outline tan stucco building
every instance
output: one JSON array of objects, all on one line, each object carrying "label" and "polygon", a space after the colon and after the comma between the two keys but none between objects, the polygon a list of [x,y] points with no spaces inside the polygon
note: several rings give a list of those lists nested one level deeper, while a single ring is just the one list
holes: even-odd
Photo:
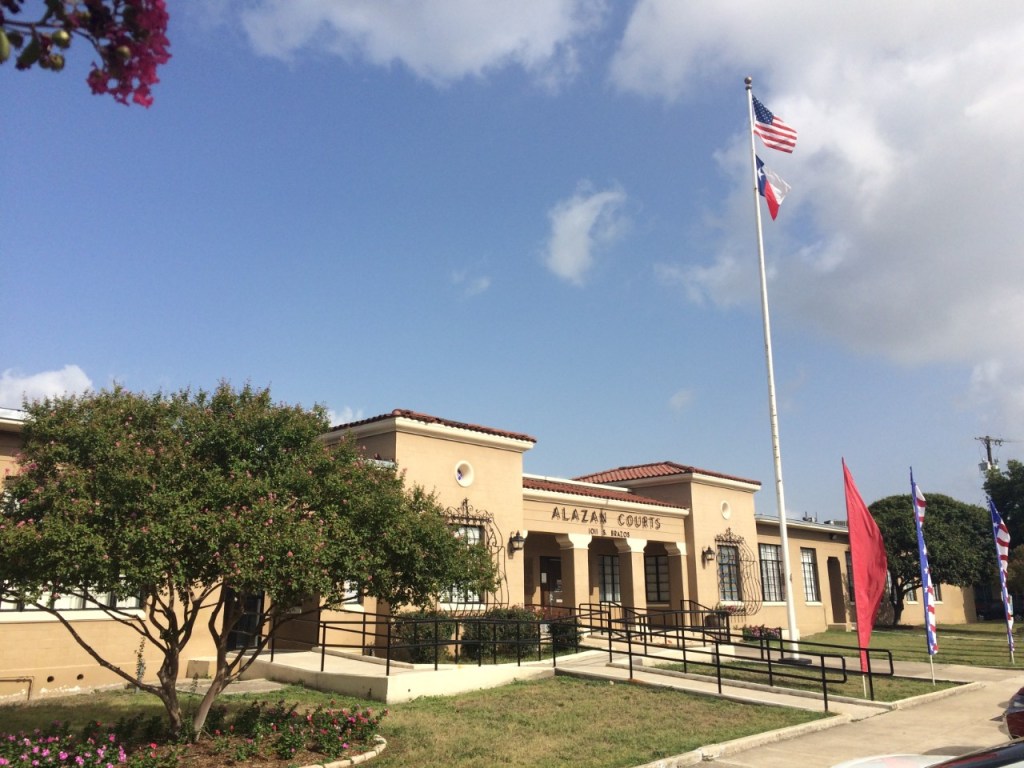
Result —
[{"label": "tan stucco building", "polygon": [[[468,535],[490,546],[505,578],[498,595],[473,597],[474,601],[441,606],[466,611],[497,604],[549,606],[572,608],[611,602],[638,612],[676,611],[696,607],[725,609],[735,627],[747,625],[787,626],[779,520],[756,514],[754,497],[762,485],[757,481],[668,461],[619,467],[571,479],[522,474],[522,457],[537,441],[528,435],[443,419],[411,411],[399,410],[334,428],[324,439],[350,435],[368,456],[396,463],[409,480],[434,492],[456,525],[473,531]],[[844,520],[819,522],[787,520],[792,597],[800,636],[835,627],[850,629],[855,621],[849,586],[849,539]],[[937,611],[940,622],[961,623],[974,618],[973,596],[947,585]],[[911,624],[923,621],[911,602],[902,620]]]},{"label": "tan stucco building", "polygon": [[[727,611],[734,628],[748,625],[787,627],[785,593],[790,588],[801,637],[831,627],[851,628],[854,614],[850,603],[848,534],[844,522],[787,521],[792,583],[787,586],[783,577],[779,520],[756,514],[755,496],[762,486],[758,481],[667,461],[619,467],[570,479],[523,474],[523,455],[537,443],[530,435],[448,420],[406,410],[397,411],[335,427],[322,437],[327,443],[350,435],[369,458],[395,463],[407,481],[435,493],[457,535],[489,548],[502,576],[500,588],[491,595],[451,594],[438,596],[440,608],[470,613],[496,605],[531,605],[563,610],[608,603],[654,623],[660,613],[700,607]],[[117,684],[120,680],[90,660],[53,617],[0,602],[0,700],[25,697],[28,686],[36,696]],[[70,608],[64,615],[128,669],[134,669],[138,638],[98,612]],[[0,410],[0,471],[15,471],[23,413]],[[973,597],[948,585],[938,611],[939,622],[961,623],[974,618]],[[187,648],[184,661],[212,656],[213,649],[200,633]],[[323,615],[327,619],[346,613],[375,613],[378,606],[366,601]],[[910,605],[903,621],[920,624],[921,617]]]}]

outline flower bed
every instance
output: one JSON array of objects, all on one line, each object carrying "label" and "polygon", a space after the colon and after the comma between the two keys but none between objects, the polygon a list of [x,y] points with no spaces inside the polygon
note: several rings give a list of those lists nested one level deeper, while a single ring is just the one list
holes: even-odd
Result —
[{"label": "flower bed", "polygon": [[211,732],[191,742],[175,743],[152,738],[163,722],[157,719],[128,718],[110,726],[90,722],[79,734],[72,734],[66,724],[56,723],[46,730],[38,729],[32,733],[0,734],[0,766],[80,766],[84,768],[209,768],[242,764],[250,768],[272,768],[327,763],[365,752],[378,746],[377,729],[387,711],[337,709],[320,706],[309,712],[300,712],[282,702],[272,705],[265,702],[254,703],[227,722],[223,708],[212,711],[209,720]]},{"label": "flower bed", "polygon": [[771,627],[764,625],[750,625],[743,627],[742,632],[743,639],[749,641],[754,641],[763,639],[770,640],[780,640],[782,637],[782,631],[781,627]]}]

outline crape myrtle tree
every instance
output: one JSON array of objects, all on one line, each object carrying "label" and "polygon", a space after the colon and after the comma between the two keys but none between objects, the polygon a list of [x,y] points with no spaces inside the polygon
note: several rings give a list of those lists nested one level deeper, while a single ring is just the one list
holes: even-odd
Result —
[{"label": "crape myrtle tree", "polygon": [[[163,701],[172,734],[199,734],[215,697],[250,665],[280,627],[296,617],[294,608],[317,597],[319,608],[339,604],[353,586],[392,605],[428,605],[445,587],[489,591],[495,586],[495,569],[485,548],[467,545],[452,535],[439,504],[420,487],[406,488],[398,470],[362,459],[349,440],[329,447],[320,438],[329,426],[323,410],[275,404],[267,390],[235,389],[223,382],[215,391],[144,395],[120,388],[28,403],[18,472],[8,477],[0,529],[0,585],[5,599],[21,601],[53,615],[96,662]],[[76,596],[137,634],[162,655],[155,683],[136,679],[136,672],[107,657],[111,650],[91,644],[54,602],[63,596]],[[184,649],[192,637],[206,632],[217,650],[211,686],[189,723],[184,723],[176,689]],[[264,595],[264,624],[248,653],[229,648],[229,636],[242,617],[246,598]],[[145,621],[125,603],[139,597]]]},{"label": "crape myrtle tree", "polygon": [[27,70],[36,67],[58,72],[65,68],[65,53],[77,38],[92,46],[99,60],[95,62],[86,80],[94,94],[111,94],[119,102],[128,106],[130,101],[148,108],[152,103],[151,86],[159,82],[156,69],[170,59],[167,31],[168,17],[164,0],[0,0],[0,65],[12,59],[17,70]]},{"label": "crape myrtle tree", "polygon": [[[928,494],[926,515],[923,529],[933,583],[969,588],[985,576],[994,565],[994,552],[988,512],[979,506],[965,503],[941,494]],[[879,528],[885,544],[890,582],[888,598],[892,608],[894,625],[899,624],[908,594],[922,589],[917,536],[911,495],[888,496],[871,504],[869,509]]]}]

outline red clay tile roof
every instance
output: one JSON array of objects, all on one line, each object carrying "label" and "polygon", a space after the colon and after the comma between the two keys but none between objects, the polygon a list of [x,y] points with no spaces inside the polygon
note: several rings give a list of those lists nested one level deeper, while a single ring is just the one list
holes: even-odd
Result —
[{"label": "red clay tile roof", "polygon": [[639,504],[686,509],[685,506],[665,501],[637,495],[629,492],[610,489],[597,488],[579,485],[575,483],[524,476],[523,489],[546,491],[576,495],[601,499],[622,501]]},{"label": "red clay tile roof", "polygon": [[529,435],[500,430],[478,425],[453,421],[405,409],[396,409],[389,413],[332,427],[329,432],[348,430],[365,425],[394,418],[405,418],[428,424],[435,424],[518,440],[536,443],[536,439]]},{"label": "red clay tile roof", "polygon": [[717,472],[679,464],[668,461],[645,464],[626,466],[573,478],[579,481],[597,483],[620,483],[629,481],[688,474],[698,474],[758,485],[762,485],[759,481],[742,478]]}]

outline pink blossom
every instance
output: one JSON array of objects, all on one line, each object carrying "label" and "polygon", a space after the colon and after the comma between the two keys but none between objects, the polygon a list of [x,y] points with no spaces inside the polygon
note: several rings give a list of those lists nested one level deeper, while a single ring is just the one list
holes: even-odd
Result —
[{"label": "pink blossom", "polygon": [[[134,103],[149,107],[153,100],[149,87],[160,81],[156,74],[157,67],[169,61],[169,42],[166,36],[168,17],[164,0],[123,0],[123,4],[115,3],[115,10],[120,10],[120,17],[114,14],[90,13],[85,18],[89,33],[101,41],[108,41],[101,49],[102,67],[96,64],[86,80],[94,93],[109,93],[119,102],[127,105],[130,95]],[[87,3],[91,11],[95,10],[91,3]]]}]

